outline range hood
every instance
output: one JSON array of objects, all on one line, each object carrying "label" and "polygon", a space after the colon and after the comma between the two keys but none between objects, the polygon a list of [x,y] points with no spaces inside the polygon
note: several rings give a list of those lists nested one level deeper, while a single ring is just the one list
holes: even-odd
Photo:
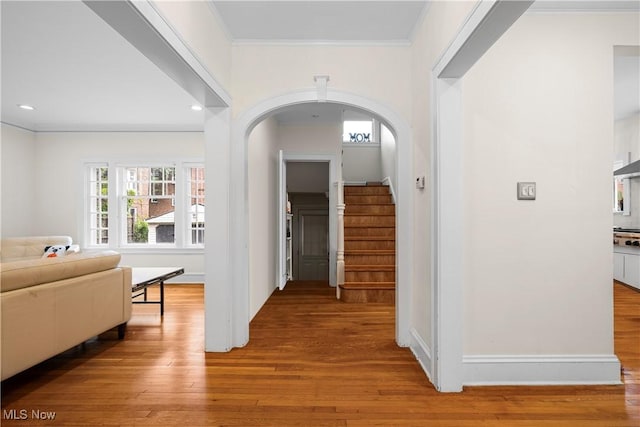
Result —
[{"label": "range hood", "polygon": [[615,171],[613,175],[619,178],[629,178],[640,177],[640,160],[637,160]]}]

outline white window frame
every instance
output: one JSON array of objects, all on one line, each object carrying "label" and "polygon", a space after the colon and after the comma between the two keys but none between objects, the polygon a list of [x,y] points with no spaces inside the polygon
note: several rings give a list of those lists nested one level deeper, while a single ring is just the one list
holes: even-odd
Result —
[{"label": "white window frame", "polygon": [[153,204],[153,200],[176,199],[180,200],[178,178],[179,175],[178,168],[175,161],[156,161],[158,162],[130,163],[122,163],[116,164],[116,174],[120,178],[118,182],[127,182],[127,185],[116,186],[118,209],[117,219],[119,227],[118,244],[118,249],[127,248],[168,248],[172,249],[181,247],[178,240],[179,230],[178,211],[184,207],[175,205],[174,218],[174,225],[175,237],[173,243],[132,243],[128,242],[127,233],[127,229],[121,225],[127,224],[127,218],[129,211],[125,207],[130,196],[126,193],[129,188],[128,177],[130,168],[159,168],[163,169],[168,168],[175,168],[175,192],[173,196],[165,195],[165,189],[166,181],[162,180],[162,195],[152,194],[154,182],[151,173],[148,178],[149,188],[149,194],[135,196],[143,199],[147,199]]},{"label": "white window frame", "polygon": [[[194,230],[200,230],[198,229],[194,229],[192,223],[190,215],[191,200],[193,195],[191,193],[191,169],[200,168],[205,168],[204,162],[184,162],[183,167],[183,171],[185,179],[183,181],[185,196],[189,203],[189,208],[186,213],[185,222],[185,226],[188,231],[185,236],[185,240],[184,245],[187,247],[204,247],[204,240],[200,243],[193,243],[192,234]],[[203,196],[205,203],[205,210],[206,208],[206,181],[205,184],[205,193]],[[200,195],[195,195],[196,200],[200,198]],[[203,229],[206,234],[206,223]],[[203,183],[204,181],[204,175],[203,177]]]},{"label": "white window frame", "polygon": [[[369,119],[343,119],[342,124],[342,145],[347,146],[365,146],[369,147],[371,146],[380,145],[380,141],[379,137],[380,133],[380,122],[373,117]],[[344,128],[345,122],[367,122],[371,121],[372,126],[371,131],[371,136],[369,142],[355,142],[345,141],[345,134],[346,132]]]},{"label": "white window frame", "polygon": [[[204,161],[200,159],[178,159],[149,161],[121,160],[116,159],[105,161],[83,161],[84,186],[84,201],[81,214],[84,219],[84,223],[82,240],[85,248],[108,248],[124,253],[165,252],[183,252],[204,251],[204,244],[191,244],[191,225],[187,223],[191,204],[189,192],[186,187],[189,183],[190,179],[187,171],[192,167],[204,167]],[[127,168],[134,167],[175,167],[175,196],[159,196],[154,198],[170,198],[175,201],[174,221],[175,233],[175,239],[173,243],[160,243],[152,244],[127,242],[126,227],[127,208],[126,210],[127,192],[131,186],[128,177]],[[108,211],[109,219],[107,244],[99,244],[92,242],[89,205],[91,196],[89,185],[91,167],[107,167],[109,171],[108,178]]]},{"label": "white window frame", "polygon": [[[111,229],[111,194],[113,193],[112,178],[108,162],[86,162],[83,169],[84,173],[84,193],[85,199],[83,205],[82,217],[84,218],[84,240],[88,242],[92,234],[103,228],[99,226],[92,219],[93,213],[91,208],[93,199],[102,197],[92,193],[95,188],[91,183],[96,183],[100,181],[93,181],[91,170],[93,169],[106,167],[108,170],[107,189],[108,187],[107,198],[109,209],[107,213],[108,220],[107,233],[107,237],[110,242],[112,236],[110,235]],[[93,243],[92,247],[104,247],[109,244],[97,243]]]},{"label": "white window frame", "polygon": [[[613,178],[613,192],[612,205],[613,213],[620,215],[627,216],[631,215],[630,207],[631,201],[630,182],[628,178],[619,178],[615,176]],[[619,209],[617,196],[618,194],[618,186],[620,183],[622,185],[623,193],[622,195],[623,199],[623,210]],[[613,172],[625,166],[625,162],[621,160],[618,160],[613,162]]]}]

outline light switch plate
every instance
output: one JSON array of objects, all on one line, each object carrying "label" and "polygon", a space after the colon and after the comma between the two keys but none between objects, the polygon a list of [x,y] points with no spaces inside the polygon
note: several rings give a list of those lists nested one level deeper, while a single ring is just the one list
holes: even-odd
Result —
[{"label": "light switch plate", "polygon": [[536,182],[517,182],[517,200],[536,200]]}]

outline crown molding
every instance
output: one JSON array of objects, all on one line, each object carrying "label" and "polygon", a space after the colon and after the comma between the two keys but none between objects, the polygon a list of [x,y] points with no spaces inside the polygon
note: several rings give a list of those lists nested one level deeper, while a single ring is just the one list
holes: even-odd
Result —
[{"label": "crown molding", "polygon": [[308,40],[286,39],[277,40],[251,39],[237,39],[232,42],[232,46],[288,46],[319,47],[408,47],[412,44],[410,40],[383,40],[379,41],[371,40]]},{"label": "crown molding", "polygon": [[538,0],[530,7],[526,13],[533,14],[554,14],[577,13],[636,13],[640,12],[640,3],[636,0],[632,1],[628,0],[615,0],[605,1],[597,0],[593,1],[585,0],[555,1],[557,0]]}]

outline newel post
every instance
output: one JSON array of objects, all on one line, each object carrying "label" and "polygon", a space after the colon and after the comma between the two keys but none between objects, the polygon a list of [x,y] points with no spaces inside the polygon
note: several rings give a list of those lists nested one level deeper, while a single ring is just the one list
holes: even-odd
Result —
[{"label": "newel post", "polygon": [[344,213],[345,209],[344,198],[344,184],[342,180],[337,183],[337,196],[338,196],[336,208],[337,208],[337,224],[338,228],[337,239],[337,278],[336,295],[337,299],[340,299],[341,291],[341,287],[345,282],[345,268],[344,245]]}]

